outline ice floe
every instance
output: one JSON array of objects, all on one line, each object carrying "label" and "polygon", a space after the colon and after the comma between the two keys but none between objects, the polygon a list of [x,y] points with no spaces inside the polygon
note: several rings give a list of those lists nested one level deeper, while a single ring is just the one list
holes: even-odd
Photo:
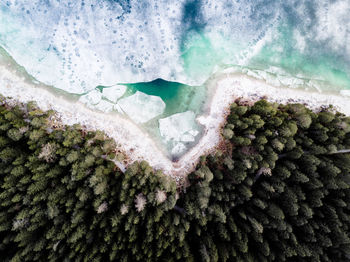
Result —
[{"label": "ice floe", "polygon": [[121,114],[125,114],[124,113],[121,107],[117,104],[115,104],[114,107],[114,111],[116,111]]},{"label": "ice floe", "polygon": [[102,95],[100,91],[95,89],[80,97],[79,101],[87,105],[87,106],[92,105],[96,105],[101,101],[102,97]]},{"label": "ice floe", "polygon": [[102,97],[114,103],[117,103],[118,99],[119,99],[125,94],[127,87],[123,85],[116,85],[114,86],[103,88],[102,93]]},{"label": "ice floe", "polygon": [[[349,13],[350,7],[350,0],[300,1],[291,0],[281,1],[271,1],[267,4],[262,1],[190,1],[186,0],[172,1],[111,1],[105,0],[95,1],[87,0],[67,1],[18,0],[14,1],[0,1],[0,43],[25,70],[39,81],[71,93],[82,94],[100,85],[108,86],[117,83],[145,82],[160,78],[199,86],[214,72],[217,65],[220,69],[224,64],[234,64],[254,68],[258,65],[269,65],[286,66],[283,58],[286,53],[294,54],[287,64],[292,73],[300,64],[313,62],[305,67],[306,71],[317,69],[321,61],[327,57],[332,56],[324,65],[330,69],[343,70],[349,76],[349,47],[350,39],[346,30],[350,25]],[[273,57],[265,57],[261,50],[271,50]],[[296,23],[290,24],[291,15]],[[298,68],[295,73],[303,73]]]},{"label": "ice floe", "polygon": [[162,137],[165,143],[167,143],[170,148],[170,151],[173,156],[177,156],[183,153],[187,148],[185,144],[187,143],[194,142],[196,137],[199,133],[197,124],[195,118],[197,117],[193,111],[187,111],[182,113],[178,113],[162,119],[159,119],[159,130]]},{"label": "ice floe", "polygon": [[178,156],[182,154],[186,151],[187,147],[182,143],[180,142],[176,142],[172,144],[171,154],[174,156]]},{"label": "ice floe", "polygon": [[188,140],[192,140],[198,133],[196,130],[195,113],[191,111],[187,111],[182,113],[178,113],[165,118],[159,120],[159,128],[161,136],[163,137],[166,142],[171,140],[187,142]]},{"label": "ice floe", "polygon": [[135,94],[119,100],[118,104],[123,112],[125,112],[134,122],[139,123],[145,123],[150,120],[160,115],[164,112],[166,105],[160,97],[156,96],[148,95],[142,92],[137,91]]},{"label": "ice floe", "polygon": [[98,104],[94,106],[94,109],[96,109],[100,111],[108,113],[109,112],[113,111],[114,109],[115,104],[112,103],[105,100],[101,100]]}]

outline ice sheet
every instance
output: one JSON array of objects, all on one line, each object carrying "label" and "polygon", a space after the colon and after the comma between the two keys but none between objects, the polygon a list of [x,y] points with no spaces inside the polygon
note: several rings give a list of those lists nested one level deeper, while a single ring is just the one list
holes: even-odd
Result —
[{"label": "ice sheet", "polygon": [[134,121],[137,123],[145,123],[155,117],[161,115],[164,111],[166,106],[164,102],[160,97],[148,95],[144,93],[138,91],[133,95],[129,96],[118,101],[118,104],[122,110],[124,112]]}]

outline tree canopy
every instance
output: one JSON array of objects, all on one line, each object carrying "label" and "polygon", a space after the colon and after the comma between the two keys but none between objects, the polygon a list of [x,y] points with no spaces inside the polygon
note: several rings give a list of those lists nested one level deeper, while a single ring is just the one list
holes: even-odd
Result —
[{"label": "tree canopy", "polygon": [[279,105],[262,100],[251,106],[233,103],[225,126],[222,131],[225,147],[214,154],[202,157],[195,171],[188,175],[189,184],[188,188],[176,188],[175,182],[160,171],[156,171],[145,162],[134,162],[124,173],[110,160],[115,158],[115,142],[100,132],[87,131],[79,126],[55,126],[52,122],[53,112],[43,112],[32,103],[10,106],[4,98],[0,107],[0,261],[350,261],[350,153],[350,119],[327,108],[316,114],[300,104]]}]

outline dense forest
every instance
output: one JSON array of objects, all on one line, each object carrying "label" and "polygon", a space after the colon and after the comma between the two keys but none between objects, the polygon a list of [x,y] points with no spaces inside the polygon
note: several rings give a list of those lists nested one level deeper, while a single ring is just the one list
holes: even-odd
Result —
[{"label": "dense forest", "polygon": [[102,133],[87,131],[78,126],[57,126],[52,121],[53,112],[42,112],[34,103],[11,105],[2,97],[0,111],[0,261],[196,261],[350,261],[350,153],[350,119],[328,107],[316,114],[300,104],[278,105],[261,100],[253,105],[245,105],[237,101],[231,105],[231,112],[222,131],[224,142],[221,150],[212,155],[203,156],[195,171],[188,175],[189,184],[188,188],[177,188],[175,182],[160,171],[153,170],[146,162],[133,163],[123,174],[114,163],[116,144]]}]

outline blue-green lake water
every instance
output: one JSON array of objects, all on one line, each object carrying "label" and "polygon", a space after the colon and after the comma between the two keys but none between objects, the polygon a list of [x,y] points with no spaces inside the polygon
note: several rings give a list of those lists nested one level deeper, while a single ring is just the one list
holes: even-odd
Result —
[{"label": "blue-green lake water", "polygon": [[[39,1],[0,1],[0,46],[21,66],[35,79],[47,85],[75,96],[85,96],[90,93],[86,103],[99,101],[99,90],[120,84],[127,88],[120,100],[130,96],[138,101],[139,112],[144,113],[147,121],[139,123],[155,136],[161,136],[159,129],[159,120],[184,112],[193,112],[196,116],[202,112],[209,98],[204,82],[214,74],[232,66],[240,73],[250,75],[274,84],[317,91],[331,91],[350,90],[350,2],[346,0],[275,0],[230,0],[209,1],[195,0],[167,1],[124,1],[90,0],[66,1],[55,0]],[[125,99],[123,108],[118,111],[129,110],[127,115],[137,114],[125,104],[130,100]],[[105,102],[100,108],[111,110],[112,105]],[[193,143],[199,139],[197,134],[195,140],[184,144]],[[176,117],[167,119],[176,123]]]}]

